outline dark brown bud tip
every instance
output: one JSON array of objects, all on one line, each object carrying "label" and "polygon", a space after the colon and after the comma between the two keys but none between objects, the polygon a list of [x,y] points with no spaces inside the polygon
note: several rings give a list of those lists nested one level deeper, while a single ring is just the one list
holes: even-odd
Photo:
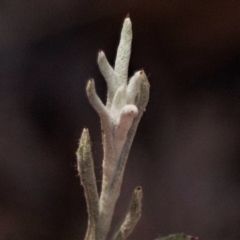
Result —
[{"label": "dark brown bud tip", "polygon": [[197,237],[189,236],[189,240],[198,240],[200,238]]},{"label": "dark brown bud tip", "polygon": [[98,53],[99,55],[102,51],[100,48],[98,51]]},{"label": "dark brown bud tip", "polygon": [[130,14],[128,12],[125,18],[130,18]]},{"label": "dark brown bud tip", "polygon": [[139,186],[135,189],[138,191],[142,190],[141,186]]}]

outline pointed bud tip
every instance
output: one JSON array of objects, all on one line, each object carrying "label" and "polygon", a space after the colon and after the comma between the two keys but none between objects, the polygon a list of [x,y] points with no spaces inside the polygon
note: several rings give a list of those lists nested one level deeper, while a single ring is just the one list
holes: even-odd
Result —
[{"label": "pointed bud tip", "polygon": [[84,133],[88,133],[89,131],[87,127],[84,127],[83,131]]},{"label": "pointed bud tip", "polygon": [[138,191],[141,191],[143,189],[141,188],[143,187],[140,186],[136,187],[137,192]]},{"label": "pointed bud tip", "polygon": [[94,80],[95,79],[92,78],[88,79],[86,88],[87,94],[87,95],[91,94],[90,95],[94,93],[95,91],[95,85]]},{"label": "pointed bud tip", "polygon": [[189,240],[198,240],[200,238],[197,237],[189,236]]},{"label": "pointed bud tip", "polygon": [[125,18],[126,20],[126,18],[130,18],[130,14],[128,12]]},{"label": "pointed bud tip", "polygon": [[90,84],[94,83],[94,80],[95,79],[92,78],[88,79],[87,86],[92,85]]},{"label": "pointed bud tip", "polygon": [[98,62],[102,60],[100,59],[103,59],[104,55],[105,55],[103,51],[101,50],[99,50],[98,53]]},{"label": "pointed bud tip", "polygon": [[98,56],[103,55],[104,54],[103,50],[99,49],[98,52]]},{"label": "pointed bud tip", "polygon": [[142,188],[143,187],[139,186],[135,188],[134,193],[135,197],[141,201],[143,195]]},{"label": "pointed bud tip", "polygon": [[81,135],[79,143],[79,147],[84,146],[88,146],[86,145],[90,144],[90,136],[88,128],[84,128]]},{"label": "pointed bud tip", "polygon": [[82,139],[86,137],[88,133],[88,129],[86,127],[84,128],[83,128],[80,140],[80,143]]},{"label": "pointed bud tip", "polygon": [[88,79],[87,81],[86,88],[87,92],[89,90],[92,84],[93,79]]}]

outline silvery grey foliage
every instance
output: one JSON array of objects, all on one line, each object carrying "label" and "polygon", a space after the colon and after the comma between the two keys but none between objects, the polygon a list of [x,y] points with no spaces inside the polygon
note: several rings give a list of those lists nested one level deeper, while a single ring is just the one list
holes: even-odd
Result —
[{"label": "silvery grey foliage", "polygon": [[187,235],[183,233],[179,233],[175,234],[171,234],[167,236],[158,238],[154,240],[198,240],[198,237],[194,237],[189,235]]},{"label": "silvery grey foliage", "polygon": [[[107,100],[105,105],[96,93],[95,84],[93,78],[88,81],[86,90],[90,103],[97,112],[101,120],[103,149],[104,150],[102,183],[100,195],[98,195],[91,151],[91,143],[88,129],[84,129],[81,136],[79,147],[77,151],[78,169],[81,180],[84,190],[87,203],[88,215],[88,228],[85,236],[85,240],[106,240],[110,229],[115,206],[120,193],[123,176],[126,163],[133,140],[140,120],[144,112],[149,99],[149,90],[150,88],[148,80],[143,70],[137,71],[128,81],[128,69],[131,52],[132,34],[132,24],[130,18],[126,17],[124,21],[119,44],[114,69],[109,63],[103,51],[98,52],[98,64],[101,72],[107,83]],[[113,240],[123,240],[127,238],[135,226],[141,215],[141,208],[142,190],[140,186],[134,190],[129,209],[119,229],[115,234]]]}]

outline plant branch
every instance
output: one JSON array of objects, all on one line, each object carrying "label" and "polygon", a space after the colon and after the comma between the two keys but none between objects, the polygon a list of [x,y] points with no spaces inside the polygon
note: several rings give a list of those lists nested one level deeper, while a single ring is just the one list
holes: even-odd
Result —
[{"label": "plant branch", "polygon": [[[116,203],[120,194],[122,180],[126,163],[129,153],[137,128],[139,122],[146,107],[149,97],[149,84],[146,76],[143,70],[136,72],[132,78],[127,83],[128,77],[128,69],[131,52],[132,34],[132,26],[130,18],[128,16],[124,21],[117,53],[114,70],[110,65],[103,51],[99,51],[98,58],[98,62],[99,68],[107,83],[108,90],[106,107],[96,93],[95,84],[93,79],[89,79],[86,89],[89,101],[100,117],[101,121],[102,131],[103,153],[104,153],[102,167],[103,165],[103,171],[101,191],[98,203],[98,217],[92,219],[91,211],[89,214],[89,223],[86,240],[106,240],[110,229]],[[125,220],[116,236],[117,239],[125,239],[131,232],[140,216],[142,192],[141,188],[137,188],[134,192],[130,209],[126,216]],[[87,186],[85,191],[85,195],[89,192]],[[82,171],[81,178],[85,177]],[[85,131],[81,138],[85,136]],[[86,180],[81,181],[85,184]],[[86,167],[83,164],[81,168]],[[93,235],[93,228],[95,231]],[[91,205],[89,201],[88,205]]]}]

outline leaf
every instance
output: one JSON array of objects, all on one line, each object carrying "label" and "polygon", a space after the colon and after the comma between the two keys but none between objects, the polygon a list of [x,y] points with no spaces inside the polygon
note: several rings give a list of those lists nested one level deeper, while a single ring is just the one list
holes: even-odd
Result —
[{"label": "leaf", "polygon": [[171,234],[167,236],[158,238],[154,240],[198,240],[198,237],[195,237],[187,235],[183,233],[178,233],[176,234]]}]

